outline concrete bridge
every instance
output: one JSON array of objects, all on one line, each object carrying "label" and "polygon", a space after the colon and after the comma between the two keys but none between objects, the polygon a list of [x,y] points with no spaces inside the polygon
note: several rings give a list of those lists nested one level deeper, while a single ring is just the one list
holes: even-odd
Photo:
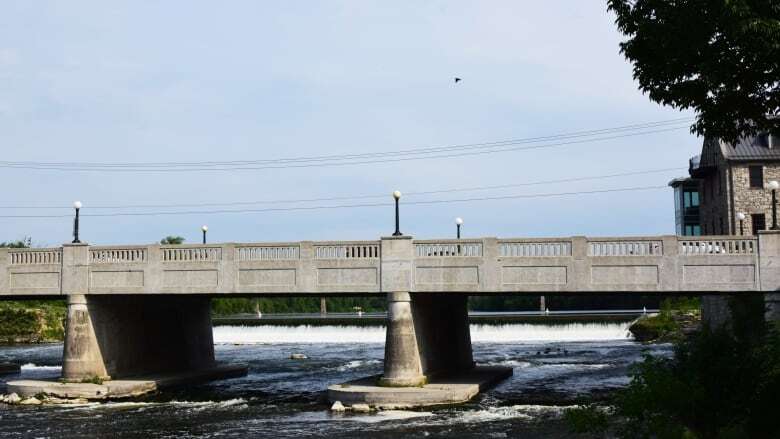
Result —
[{"label": "concrete bridge", "polygon": [[115,378],[150,373],[206,369],[215,366],[210,313],[210,297],[219,296],[385,294],[388,301],[386,352],[382,384],[390,386],[416,386],[435,374],[473,368],[466,301],[471,294],[584,294],[596,292],[696,294],[780,291],[780,232],[769,231],[754,237],[717,236],[697,237],[660,236],[609,238],[589,238],[417,240],[407,236],[394,236],[372,241],[237,243],[195,245],[90,246],[86,244],[66,244],[59,248],[0,249],[0,297],[31,298],[42,296],[68,296],[68,315],[63,360],[63,379],[77,381],[91,377]]}]

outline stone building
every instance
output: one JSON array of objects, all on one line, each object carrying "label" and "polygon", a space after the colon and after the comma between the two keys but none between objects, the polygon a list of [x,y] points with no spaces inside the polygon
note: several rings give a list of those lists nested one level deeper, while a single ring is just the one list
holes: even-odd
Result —
[{"label": "stone building", "polygon": [[[771,228],[771,190],[767,188],[769,181],[780,180],[780,136],[776,135],[761,134],[757,136],[743,138],[735,145],[707,137],[703,143],[701,155],[692,158],[689,165],[690,178],[673,180],[670,184],[677,192],[679,187],[691,192],[694,183],[698,183],[698,193],[696,197],[700,235],[740,235],[740,214],[745,215],[742,227],[745,235],[754,234],[759,230]],[[685,216],[678,209],[686,209],[685,205],[676,203],[676,215]],[[689,214],[688,224],[696,224]],[[678,234],[697,234],[683,232]],[[692,226],[689,231],[694,232]]]}]

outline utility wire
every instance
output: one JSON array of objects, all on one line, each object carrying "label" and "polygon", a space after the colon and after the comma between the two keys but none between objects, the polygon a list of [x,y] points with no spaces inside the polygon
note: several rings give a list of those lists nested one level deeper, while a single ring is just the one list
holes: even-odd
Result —
[{"label": "utility wire", "polygon": [[[393,203],[382,202],[377,203],[331,205],[286,207],[255,209],[217,210],[168,211],[148,212],[126,212],[95,214],[82,214],[81,217],[120,217],[125,216],[129,217],[148,216],[181,215],[194,215],[232,214],[318,210],[389,206]],[[499,200],[540,198],[622,192],[652,190],[666,188],[665,184],[655,186],[646,186],[619,188],[599,190],[567,192],[536,194],[523,194],[487,197],[417,201],[407,202],[403,205],[422,205]],[[51,218],[70,218],[72,215],[0,215],[0,218],[28,219]]]},{"label": "utility wire", "polygon": [[[232,171],[301,168],[354,165],[378,163],[385,163],[482,155],[502,152],[552,148],[575,144],[587,143],[666,132],[686,128],[688,126],[673,126],[669,123],[651,125],[645,124],[639,132],[634,128],[628,133],[573,140],[563,142],[526,146],[515,146],[519,144],[540,142],[525,140],[507,141],[484,144],[464,145],[440,148],[436,151],[422,152],[394,153],[386,152],[380,153],[358,154],[347,156],[325,156],[318,158],[280,159],[273,161],[259,161],[229,162],[238,164],[227,166],[223,164],[210,165],[217,162],[203,162],[163,164],[143,164],[121,163],[96,164],[29,162],[0,162],[0,168],[44,170],[79,172],[182,172],[213,171]],[[611,130],[601,130],[602,134],[626,131],[625,127]],[[581,134],[557,136],[561,139],[575,138],[585,136]],[[456,150],[462,151],[456,153],[438,154]],[[545,139],[554,139],[556,136],[549,136]],[[680,121],[674,122],[679,125]]]},{"label": "utility wire", "polygon": [[24,161],[0,161],[0,164],[13,165],[47,166],[49,165],[66,167],[70,166],[83,167],[126,167],[130,166],[149,167],[159,167],[221,165],[265,164],[307,161],[356,159],[403,154],[420,154],[453,150],[480,148],[487,148],[512,144],[530,143],[574,137],[591,136],[619,131],[643,129],[684,122],[691,122],[692,118],[679,118],[666,120],[627,125],[617,127],[557,134],[545,136],[505,140],[501,141],[456,145],[450,146],[432,147],[370,153],[305,157],[258,160],[184,162],[146,162],[130,163],[110,162],[106,163],[92,162],[46,162]]},{"label": "utility wire", "polygon": [[[269,204],[288,204],[330,201],[339,201],[359,199],[375,199],[388,198],[387,194],[360,195],[313,198],[265,200],[213,203],[190,203],[178,204],[174,203],[156,204],[101,205],[87,205],[82,210],[105,209],[132,209],[155,208],[179,208],[241,206]],[[673,171],[681,171],[687,169],[682,167],[671,167],[667,168],[624,172],[602,175],[576,177],[507,184],[487,186],[480,186],[409,192],[404,192],[404,196],[415,196],[462,192],[468,192],[512,188],[548,184],[588,181],[613,178],[663,173]],[[0,209],[72,209],[72,206],[29,206],[7,205],[0,207]]]}]

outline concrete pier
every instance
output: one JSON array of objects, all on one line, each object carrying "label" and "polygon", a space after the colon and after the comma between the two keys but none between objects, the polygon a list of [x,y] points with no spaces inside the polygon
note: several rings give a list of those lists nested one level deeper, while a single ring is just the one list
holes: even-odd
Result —
[{"label": "concrete pier", "polygon": [[384,375],[378,380],[378,385],[392,387],[408,387],[424,385],[429,377],[439,374],[452,374],[471,370],[474,366],[471,343],[466,295],[443,294],[437,295],[401,293],[390,293],[387,298],[388,302],[388,310],[385,352]]},{"label": "concrete pier", "polygon": [[346,405],[365,404],[377,408],[412,407],[452,404],[468,401],[481,391],[512,375],[512,369],[504,367],[475,367],[472,352],[467,305],[467,294],[412,294],[399,292],[388,294],[388,311],[384,371],[383,376],[371,377],[329,387],[328,396],[331,402],[339,401]]},{"label": "concrete pier", "polygon": [[189,385],[215,380],[245,376],[247,372],[247,366],[243,364],[217,365],[211,368],[191,371],[145,375],[131,378],[90,383],[82,382],[69,382],[65,383],[51,380],[18,380],[7,382],[7,393],[15,393],[24,398],[42,394],[51,397],[65,399],[73,399],[102,400],[127,398],[141,396],[148,393],[173,387]]},{"label": "concrete pier", "polygon": [[215,366],[209,297],[179,296],[69,295],[68,300],[68,316],[64,347],[62,376],[64,380],[78,382],[87,379],[115,379],[144,374],[206,370]]},{"label": "concrete pier", "polygon": [[411,298],[409,293],[399,293],[388,293],[388,311],[385,350],[384,374],[379,381],[379,385],[391,387],[420,386],[426,383],[426,377],[423,373],[422,363],[420,357],[418,341],[411,306]]},{"label": "concrete pier", "polygon": [[328,388],[328,399],[332,402],[339,401],[346,406],[358,404],[364,404],[376,409],[394,409],[413,408],[455,404],[466,402],[505,379],[511,377],[513,371],[511,367],[476,367],[468,371],[451,375],[438,375],[430,379],[430,383],[417,387],[384,387],[375,385],[379,377],[369,377],[337,385],[333,385]]}]

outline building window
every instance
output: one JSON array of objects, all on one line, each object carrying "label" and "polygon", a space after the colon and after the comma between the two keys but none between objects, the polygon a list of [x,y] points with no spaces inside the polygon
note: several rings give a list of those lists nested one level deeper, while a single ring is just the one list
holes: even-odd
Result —
[{"label": "building window", "polygon": [[751,214],[751,220],[752,232],[755,236],[759,230],[766,230],[765,214]]},{"label": "building window", "polygon": [[748,171],[749,169],[749,180],[750,188],[763,188],[763,166],[749,166]]},{"label": "building window", "polygon": [[701,234],[701,227],[698,225],[686,225],[685,228],[685,235],[688,236],[700,236]]},{"label": "building window", "polygon": [[694,207],[698,207],[700,203],[699,198],[699,193],[696,191],[684,191],[684,208]]}]

